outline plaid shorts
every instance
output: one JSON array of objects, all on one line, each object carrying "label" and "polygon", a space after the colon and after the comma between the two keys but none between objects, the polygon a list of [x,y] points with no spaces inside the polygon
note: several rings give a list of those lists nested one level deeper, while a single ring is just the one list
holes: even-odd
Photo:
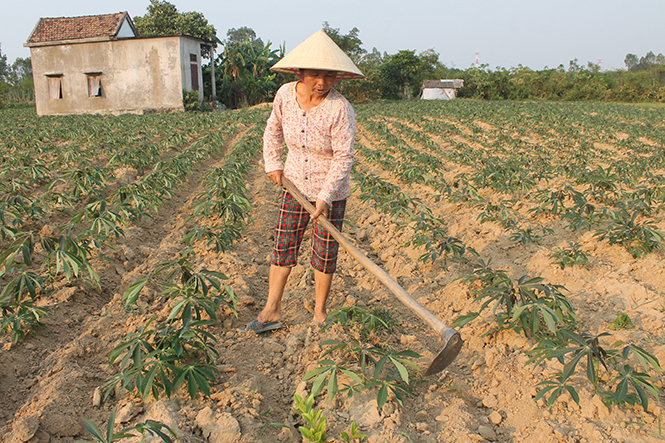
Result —
[{"label": "plaid shorts", "polygon": [[[297,263],[297,256],[305,230],[310,220],[310,215],[286,190],[282,190],[281,202],[275,234],[275,242],[272,257],[272,264],[283,267],[294,267]],[[326,274],[335,273],[339,243],[318,223],[314,221],[312,229],[312,255],[311,264],[314,269]],[[341,232],[344,216],[346,203],[346,199],[333,202],[328,211],[328,220]]]}]

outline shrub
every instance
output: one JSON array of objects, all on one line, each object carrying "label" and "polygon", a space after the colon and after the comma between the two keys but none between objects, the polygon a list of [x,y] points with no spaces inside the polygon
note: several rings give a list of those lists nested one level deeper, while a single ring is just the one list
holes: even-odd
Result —
[{"label": "shrub", "polygon": [[196,111],[200,109],[201,105],[201,100],[198,91],[190,90],[191,91],[183,90],[183,106],[186,111]]}]

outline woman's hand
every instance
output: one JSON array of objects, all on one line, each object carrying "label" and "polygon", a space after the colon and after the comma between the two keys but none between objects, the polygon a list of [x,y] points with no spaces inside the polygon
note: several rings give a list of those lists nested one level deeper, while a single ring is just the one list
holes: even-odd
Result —
[{"label": "woman's hand", "polygon": [[315,220],[319,217],[317,216],[322,215],[327,218],[328,216],[328,205],[324,200],[316,199],[315,205],[316,211],[312,214],[311,215],[311,219]]},{"label": "woman's hand", "polygon": [[274,183],[280,186],[283,186],[282,181],[283,170],[278,170],[267,173],[267,174],[270,180]]}]

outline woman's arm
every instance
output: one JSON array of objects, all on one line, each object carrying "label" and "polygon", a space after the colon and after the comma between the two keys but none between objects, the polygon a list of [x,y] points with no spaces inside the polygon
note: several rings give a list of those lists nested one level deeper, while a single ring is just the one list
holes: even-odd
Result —
[{"label": "woman's arm", "polygon": [[[282,108],[283,102],[281,90],[276,95],[273,104],[273,108],[270,116],[267,121],[263,137],[263,157],[265,165],[265,171],[273,182],[281,185],[281,173],[284,168],[281,160],[283,139],[284,139],[282,124]],[[279,170],[279,174],[270,174]],[[275,177],[278,181],[272,178]]]}]

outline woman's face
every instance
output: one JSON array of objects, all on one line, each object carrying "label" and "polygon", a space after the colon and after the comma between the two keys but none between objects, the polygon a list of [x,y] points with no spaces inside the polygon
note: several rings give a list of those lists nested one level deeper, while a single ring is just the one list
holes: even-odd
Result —
[{"label": "woman's face", "polygon": [[302,72],[304,83],[311,92],[315,95],[322,97],[326,96],[330,89],[333,85],[337,77],[337,72],[335,71],[320,70],[304,69]]}]

